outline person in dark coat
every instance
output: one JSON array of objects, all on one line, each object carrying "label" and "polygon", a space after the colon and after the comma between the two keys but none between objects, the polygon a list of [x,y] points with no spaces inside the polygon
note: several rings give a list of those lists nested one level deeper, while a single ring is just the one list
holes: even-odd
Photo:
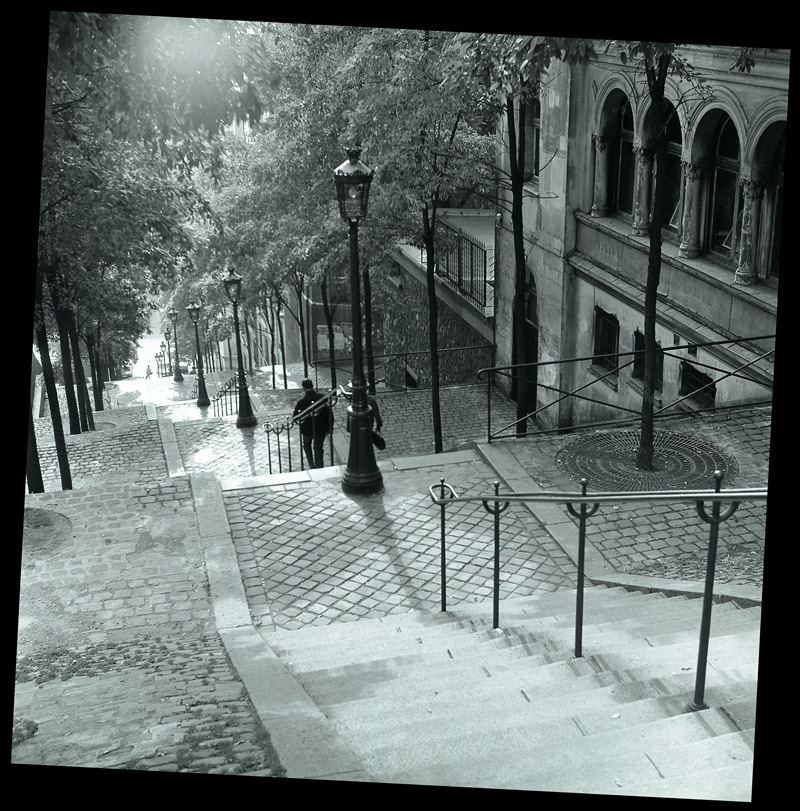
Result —
[{"label": "person in dark coat", "polygon": [[[299,423],[305,455],[311,468],[323,468],[324,445],[325,437],[332,428],[333,422],[332,410],[327,403],[311,414],[301,419]],[[302,398],[297,401],[293,414],[296,422],[298,416],[324,396],[315,391],[313,383],[310,379],[303,379],[302,384],[304,393]]]}]

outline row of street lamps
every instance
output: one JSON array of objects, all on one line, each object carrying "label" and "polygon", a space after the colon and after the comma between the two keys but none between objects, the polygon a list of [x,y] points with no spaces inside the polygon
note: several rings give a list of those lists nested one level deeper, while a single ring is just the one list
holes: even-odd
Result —
[{"label": "row of street lamps", "polygon": [[[354,494],[372,494],[383,489],[382,475],[377,465],[372,440],[372,422],[363,362],[358,235],[359,222],[367,216],[368,197],[374,171],[360,161],[361,147],[346,150],[348,159],[333,171],[340,216],[349,224],[349,234],[353,336],[353,377],[350,384],[353,394],[349,410],[350,440],[348,460],[342,479],[343,491]],[[258,424],[250,401],[243,364],[238,314],[242,277],[231,269],[223,281],[227,295],[233,306],[238,368],[238,404],[237,427],[248,427]],[[198,326],[201,305],[193,300],[186,308],[194,325],[197,351],[198,396],[197,407],[204,408],[210,405],[204,378]],[[168,313],[173,324],[175,353],[174,380],[182,383],[177,346],[177,329],[178,311],[173,307]],[[162,342],[162,359],[165,346]]]}]

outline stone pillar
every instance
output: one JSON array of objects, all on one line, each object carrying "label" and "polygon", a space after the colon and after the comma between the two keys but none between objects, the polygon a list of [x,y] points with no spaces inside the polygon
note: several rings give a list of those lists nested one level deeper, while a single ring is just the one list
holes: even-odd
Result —
[{"label": "stone pillar", "polygon": [[704,167],[698,164],[684,163],[684,205],[682,225],[682,236],[679,251],[680,256],[686,258],[694,258],[700,254],[700,223],[701,209],[700,198],[701,184]]},{"label": "stone pillar", "polygon": [[608,138],[601,136],[593,136],[596,157],[595,164],[594,200],[590,216],[597,217],[605,217],[608,213]]},{"label": "stone pillar", "polygon": [[643,147],[634,147],[637,169],[636,196],[634,208],[633,234],[639,236],[649,234],[651,209],[653,170],[653,161],[654,155],[652,151]]},{"label": "stone pillar", "polygon": [[740,237],[739,263],[734,276],[734,284],[753,285],[758,282],[758,274],[756,264],[756,247],[758,242],[761,204],[765,188],[763,184],[750,180],[741,179],[740,182],[742,187],[743,205],[742,227]]}]

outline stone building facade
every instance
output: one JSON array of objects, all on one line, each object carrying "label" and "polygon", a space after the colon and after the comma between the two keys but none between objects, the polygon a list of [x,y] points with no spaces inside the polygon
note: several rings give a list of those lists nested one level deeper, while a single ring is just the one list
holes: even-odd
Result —
[{"label": "stone building facade", "polygon": [[[626,67],[612,54],[572,67],[555,62],[542,85],[527,137],[539,150],[527,185],[523,216],[528,270],[527,319],[539,362],[537,400],[537,423],[544,428],[563,427],[618,415],[620,406],[636,414],[641,408],[642,368],[633,355],[612,361],[600,356],[641,350],[644,325],[644,300],[653,192],[653,124],[647,90],[633,64]],[[679,408],[688,409],[770,399],[776,326],[789,74],[789,51],[761,53],[751,74],[730,71],[734,48],[688,47],[682,53],[703,79],[701,88],[672,76],[665,92],[674,111],[668,123],[668,162],[662,174],[667,203],[661,227],[663,252],[657,320],[657,341],[665,353],[659,369],[656,408],[680,401]],[[503,218],[496,232],[494,337],[498,365],[512,363],[514,259],[510,217]],[[588,398],[564,398],[562,393],[585,387]],[[499,161],[507,160],[504,132],[499,135]]]}]

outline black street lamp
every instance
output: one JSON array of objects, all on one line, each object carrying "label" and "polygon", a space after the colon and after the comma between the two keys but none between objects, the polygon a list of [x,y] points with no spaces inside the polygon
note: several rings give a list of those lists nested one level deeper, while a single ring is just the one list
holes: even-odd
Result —
[{"label": "black street lamp", "polygon": [[233,303],[234,325],[236,340],[238,367],[238,381],[239,403],[237,422],[237,427],[249,427],[257,424],[257,419],[253,412],[249,396],[243,363],[238,314],[238,303],[240,298],[242,277],[231,269],[227,277],[223,280],[228,298]]},{"label": "black street lamp", "polygon": [[363,362],[358,237],[359,222],[366,217],[369,189],[375,172],[360,161],[360,145],[346,151],[348,160],[335,169],[333,174],[341,218],[349,223],[349,235],[351,278],[351,298],[353,333],[353,361],[352,400],[348,409],[350,425],[350,440],[348,461],[342,480],[342,487],[345,492],[356,494],[366,494],[378,492],[383,489],[383,478],[376,461],[372,441],[371,408],[367,399],[367,385],[364,374]]},{"label": "black street lamp", "polygon": [[172,374],[172,363],[170,343],[170,334],[168,330],[164,332],[164,336],[166,343],[166,345],[162,343],[162,350],[164,346],[166,346],[167,358],[167,367],[165,370],[165,376]]},{"label": "black street lamp", "polygon": [[177,327],[178,311],[173,307],[168,313],[173,323],[174,331],[175,362],[174,367],[175,372],[173,379],[176,382],[183,382],[183,377],[180,368],[177,339]]},{"label": "black street lamp", "polygon": [[199,329],[198,325],[200,312],[200,305],[195,302],[191,302],[186,308],[193,323],[195,328],[197,359],[198,394],[197,405],[200,409],[210,406],[210,400],[208,396],[205,383],[199,335]]}]

